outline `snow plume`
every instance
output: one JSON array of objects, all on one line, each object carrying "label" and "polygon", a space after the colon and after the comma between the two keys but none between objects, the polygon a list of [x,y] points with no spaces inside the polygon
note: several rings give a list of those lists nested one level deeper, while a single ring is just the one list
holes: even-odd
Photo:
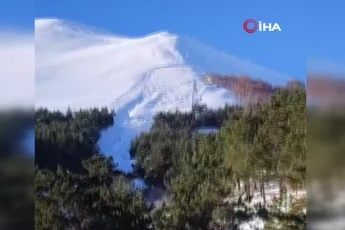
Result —
[{"label": "snow plume", "polygon": [[[36,100],[37,106],[45,106],[52,109],[58,109],[65,110],[68,106],[75,109],[99,106],[109,106],[119,109],[132,102],[131,116],[134,120],[138,118],[135,114],[145,115],[145,108],[150,107],[149,113],[162,109],[183,109],[190,108],[193,88],[192,80],[196,79],[200,87],[198,94],[200,100],[211,105],[220,105],[230,101],[228,97],[229,93],[203,84],[203,74],[210,72],[241,74],[248,74],[254,77],[264,77],[271,81],[284,82],[288,81],[288,76],[280,74],[249,62],[215,50],[195,40],[166,32],[161,32],[138,38],[131,38],[106,34],[66,21],[55,19],[37,19],[36,24]],[[189,106],[185,106],[188,100]]]}]

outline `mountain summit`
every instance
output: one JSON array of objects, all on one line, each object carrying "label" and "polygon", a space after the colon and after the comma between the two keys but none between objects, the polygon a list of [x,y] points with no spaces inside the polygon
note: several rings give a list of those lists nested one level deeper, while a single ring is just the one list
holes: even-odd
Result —
[{"label": "mountain summit", "polygon": [[117,109],[126,108],[129,116],[135,120],[141,118],[149,118],[159,110],[187,110],[191,108],[192,99],[195,95],[200,101],[215,107],[220,106],[233,101],[231,93],[223,89],[204,84],[203,75],[210,72],[233,74],[243,74],[258,78],[263,78],[272,83],[285,83],[290,77],[264,68],[260,66],[216,50],[202,43],[187,37],[181,36],[167,32],[161,32],[137,38],[132,38],[99,32],[94,29],[70,22],[57,19],[39,19],[35,21],[36,31],[36,105],[55,109],[66,110],[69,106],[73,109],[107,106]]}]

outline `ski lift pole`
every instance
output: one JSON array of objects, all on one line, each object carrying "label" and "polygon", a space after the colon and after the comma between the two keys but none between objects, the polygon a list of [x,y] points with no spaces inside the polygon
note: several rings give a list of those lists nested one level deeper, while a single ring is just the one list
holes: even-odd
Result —
[{"label": "ski lift pole", "polygon": [[194,128],[196,125],[196,108],[197,98],[196,100],[197,95],[195,94],[197,94],[197,90],[196,81],[195,77],[193,78],[193,82],[192,99],[192,111],[191,109],[192,115],[192,124]]},{"label": "ski lift pole", "polygon": [[192,114],[194,114],[194,108],[195,98],[196,94],[195,96],[196,90],[196,80],[194,76],[193,80],[193,84],[192,95],[192,109],[191,107],[192,111]]}]

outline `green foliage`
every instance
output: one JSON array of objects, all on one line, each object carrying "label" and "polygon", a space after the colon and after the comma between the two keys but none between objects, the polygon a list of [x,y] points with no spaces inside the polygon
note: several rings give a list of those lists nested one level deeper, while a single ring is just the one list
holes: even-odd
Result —
[{"label": "green foliage", "polygon": [[104,109],[81,110],[73,113],[69,110],[66,114],[58,112],[50,112],[45,109],[41,109],[36,112],[36,156],[35,199],[36,203],[35,210],[35,221],[37,230],[54,230],[69,229],[82,230],[117,229],[140,230],[148,229],[150,221],[149,210],[145,202],[142,192],[136,189],[133,182],[127,178],[117,169],[112,158],[106,157],[99,153],[97,145],[101,129],[113,124],[114,113]]},{"label": "green foliage", "polygon": [[264,128],[268,127],[269,133],[263,134],[269,137],[272,149],[272,150],[276,152],[271,155],[276,155],[277,165],[273,165],[273,169],[294,188],[305,187],[306,175],[306,113],[306,97],[305,90],[299,89],[292,90],[280,89],[272,99],[265,111],[268,119],[263,124]]},{"label": "green foliage", "polygon": [[[233,227],[238,218],[250,219],[255,210],[235,211],[233,204],[224,201],[235,196],[234,187],[244,184],[248,200],[252,196],[251,185],[258,183],[262,194],[266,194],[264,183],[274,178],[279,178],[281,183],[281,197],[277,199],[277,205],[282,206],[282,198],[288,187],[293,190],[305,189],[306,170],[305,143],[305,90],[301,88],[277,89],[268,104],[256,105],[255,109],[245,110],[237,106],[227,106],[223,109],[211,110],[203,106],[195,106],[192,112],[187,113],[175,112],[162,112],[156,115],[150,131],[141,134],[132,141],[130,151],[131,156],[135,161],[135,173],[143,178],[149,187],[159,186],[163,185],[167,196],[151,213],[145,202],[142,192],[134,188],[133,182],[116,169],[112,159],[102,156],[97,147],[100,130],[113,123],[113,112],[93,110],[66,113],[50,112],[44,109],[37,111],[36,120],[37,125],[36,140],[38,152],[36,179],[36,226],[38,230],[63,229],[136,229],[144,230],[152,227],[157,230],[203,230],[221,227]],[[302,199],[293,202],[288,213],[281,212],[279,208],[269,212],[264,208],[260,210],[267,220],[266,229],[273,229],[279,225],[286,229],[305,229],[305,203]],[[221,130],[215,134],[202,134],[196,130],[208,126],[217,127]]]},{"label": "green foliage", "polygon": [[135,159],[135,171],[144,178],[149,185],[165,185],[169,184],[170,178],[180,170],[179,166],[183,164],[182,159],[185,152],[191,153],[197,144],[193,140],[195,137],[195,130],[199,128],[208,127],[219,127],[229,119],[234,119],[238,117],[242,109],[237,106],[226,106],[222,109],[215,110],[209,109],[202,105],[199,105],[194,108],[195,113],[182,113],[177,111],[173,113],[169,112],[161,112],[156,115],[152,127],[148,133],[143,133],[132,141],[130,152],[132,158]]},{"label": "green foliage", "polygon": [[241,117],[237,120],[229,120],[225,126],[221,131],[220,135],[223,143],[224,148],[225,160],[229,168],[232,168],[236,176],[236,177],[246,179],[246,180],[253,176],[255,172],[255,167],[257,164],[255,154],[255,146],[254,142],[257,134],[259,120],[257,116],[251,113],[249,114],[243,113]]},{"label": "green foliage", "polygon": [[212,212],[214,208],[221,204],[224,198],[231,193],[231,186],[227,182],[231,176],[231,171],[227,170],[223,165],[223,154],[216,154],[218,152],[214,136],[201,136],[196,138],[197,145],[197,149],[191,153],[184,153],[182,157],[183,161],[178,174],[172,179],[170,192],[172,200],[160,210],[165,217],[163,223],[159,217],[155,220],[162,229],[206,229],[212,217]]},{"label": "green foliage", "polygon": [[83,174],[75,174],[59,167],[57,171],[53,172],[46,170],[38,170],[36,174],[36,229],[95,229],[137,229],[135,230],[147,229],[149,221],[147,213],[148,209],[141,193],[134,188],[134,184],[123,176],[114,172],[111,159],[100,156],[96,156],[82,162],[87,173]]},{"label": "green foliage", "polygon": [[175,130],[168,127],[162,129],[154,129],[148,134],[143,134],[132,143],[131,152],[132,157],[135,157],[136,163],[134,166],[138,174],[142,175],[149,185],[164,185],[164,181],[171,170],[173,165],[177,166],[180,159],[181,152],[187,150],[191,150],[191,145],[190,141],[191,137],[191,132],[187,130]]},{"label": "green foliage", "polygon": [[296,89],[279,89],[273,96],[269,103],[256,110],[243,113],[239,119],[229,121],[222,130],[221,134],[224,144],[225,159],[229,166],[233,169],[236,176],[245,181],[249,179],[258,180],[266,180],[273,176],[279,176],[283,182],[295,189],[305,187],[306,175],[306,154],[305,139],[306,135],[305,114],[305,90],[298,88]]},{"label": "green foliage", "polygon": [[[288,187],[295,190],[305,188],[306,173],[305,132],[305,89],[298,88],[285,88],[277,89],[268,104],[257,105],[253,110],[244,110],[235,106],[228,106],[222,110],[209,110],[204,106],[195,106],[193,113],[161,113],[156,116],[150,131],[139,136],[132,142],[131,155],[135,160],[137,172],[145,178],[150,185],[164,184],[170,196],[161,207],[156,208],[153,214],[153,220],[157,229],[165,230],[176,229],[205,229],[212,223],[219,222],[215,217],[215,211],[224,206],[224,199],[232,196],[232,192],[235,185],[239,186],[243,182],[249,200],[253,192],[249,190],[253,183],[259,183],[261,194],[265,197],[265,183],[274,178],[279,178],[281,182],[281,200]],[[220,133],[207,135],[196,132],[196,128],[208,126],[204,124],[211,124],[215,127],[220,127]],[[296,218],[303,224],[306,220],[289,214],[289,218]],[[298,222],[287,220],[290,225]],[[220,224],[226,227],[226,222]]]},{"label": "green foliage", "polygon": [[104,108],[100,109],[81,110],[73,113],[69,110],[64,114],[60,112],[50,112],[46,109],[40,109],[36,111],[35,141],[36,151],[36,164],[41,168],[56,169],[58,165],[71,170],[77,171],[82,169],[82,160],[99,153],[97,142],[100,136],[100,130],[113,124],[114,112]]}]

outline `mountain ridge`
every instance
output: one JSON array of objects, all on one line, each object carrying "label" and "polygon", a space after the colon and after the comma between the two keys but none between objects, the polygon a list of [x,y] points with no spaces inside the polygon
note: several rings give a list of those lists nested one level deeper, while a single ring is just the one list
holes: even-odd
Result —
[{"label": "mountain ridge", "polygon": [[[75,109],[98,106],[113,106],[118,98],[131,94],[131,90],[141,77],[149,72],[160,72],[163,79],[162,70],[157,69],[170,68],[170,71],[165,71],[167,75],[182,74],[180,70],[190,68],[186,76],[189,80],[185,82],[189,84],[191,78],[201,79],[199,76],[209,72],[249,74],[254,77],[266,77],[273,79],[285,81],[288,77],[231,55],[223,53],[193,39],[164,31],[136,38],[106,34],[100,34],[77,24],[59,19],[37,19],[35,23],[36,27],[36,83],[37,91],[36,96],[37,106],[44,106],[64,110],[68,107]],[[111,86],[121,87],[116,94]],[[175,80],[168,77],[167,84],[171,84]],[[174,74],[172,66],[176,66]]]}]

